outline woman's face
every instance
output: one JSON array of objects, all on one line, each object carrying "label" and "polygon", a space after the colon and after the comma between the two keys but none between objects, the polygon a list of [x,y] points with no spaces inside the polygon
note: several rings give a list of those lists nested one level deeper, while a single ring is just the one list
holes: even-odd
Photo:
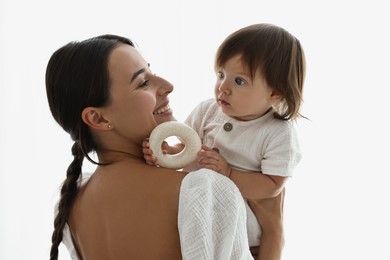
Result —
[{"label": "woman's face", "polygon": [[169,82],[162,78],[157,76],[150,71],[149,65],[143,58],[136,49],[128,45],[121,45],[113,50],[109,58],[108,69],[109,69],[111,102],[105,109],[109,116],[110,123],[115,131],[123,138],[142,142],[150,133],[155,126],[162,122],[174,120],[169,104],[168,94],[173,91],[173,86]]}]

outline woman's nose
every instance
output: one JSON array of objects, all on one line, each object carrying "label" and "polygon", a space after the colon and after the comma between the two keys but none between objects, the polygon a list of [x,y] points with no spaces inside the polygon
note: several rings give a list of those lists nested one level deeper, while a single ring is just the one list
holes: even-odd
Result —
[{"label": "woman's nose", "polygon": [[161,77],[157,76],[156,77],[156,82],[158,86],[158,94],[161,95],[167,95],[172,92],[174,88],[172,84],[168,81]]}]

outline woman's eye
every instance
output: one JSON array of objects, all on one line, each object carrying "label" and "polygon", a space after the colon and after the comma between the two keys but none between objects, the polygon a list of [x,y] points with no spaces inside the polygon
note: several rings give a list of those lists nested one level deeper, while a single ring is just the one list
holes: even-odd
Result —
[{"label": "woman's eye", "polygon": [[244,80],[241,78],[235,78],[235,83],[240,86],[244,85],[245,84],[245,80]]},{"label": "woman's eye", "polygon": [[141,89],[142,88],[149,86],[150,84],[149,80],[144,80],[140,85]]}]

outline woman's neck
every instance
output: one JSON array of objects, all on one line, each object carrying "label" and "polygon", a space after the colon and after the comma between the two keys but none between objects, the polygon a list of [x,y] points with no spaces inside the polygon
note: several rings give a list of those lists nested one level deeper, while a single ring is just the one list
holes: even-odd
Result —
[{"label": "woman's neck", "polygon": [[104,149],[97,152],[99,163],[104,164],[109,164],[116,163],[129,160],[136,161],[140,161],[144,162],[143,154],[141,150],[138,152],[131,151],[131,152],[126,151]]}]

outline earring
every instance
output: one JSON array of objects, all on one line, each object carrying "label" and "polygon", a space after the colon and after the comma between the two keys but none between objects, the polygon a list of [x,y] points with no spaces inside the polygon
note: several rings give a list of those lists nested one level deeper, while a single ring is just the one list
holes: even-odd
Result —
[{"label": "earring", "polygon": [[107,128],[111,129],[113,127],[109,124],[108,123]]}]

